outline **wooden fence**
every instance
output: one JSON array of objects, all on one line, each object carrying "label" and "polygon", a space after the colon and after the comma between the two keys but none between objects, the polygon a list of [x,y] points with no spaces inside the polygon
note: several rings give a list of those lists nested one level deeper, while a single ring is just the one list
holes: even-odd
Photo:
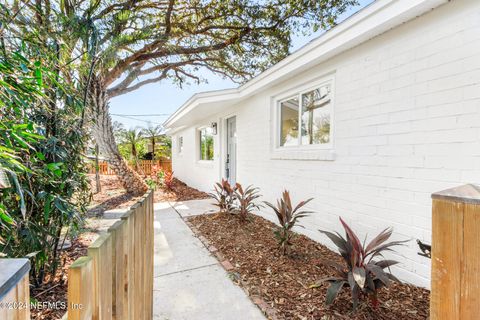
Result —
[{"label": "wooden fence", "polygon": [[153,303],[153,193],[149,192],[116,222],[88,248],[88,256],[77,259],[70,267],[68,277],[68,312],[64,319],[73,320],[108,320],[112,319],[121,320],[131,319],[148,320],[152,319]]},{"label": "wooden fence", "polygon": [[[152,169],[157,166],[164,171],[172,171],[172,160],[139,160],[137,166],[129,165],[132,169],[136,170],[139,174],[144,175],[152,175]],[[99,164],[99,173],[103,175],[115,175],[114,171],[109,167],[108,162],[102,160]],[[95,165],[93,162],[90,166],[89,171],[90,175],[95,173]]]},{"label": "wooden fence", "polygon": [[0,259],[0,320],[30,320],[30,309],[29,276],[30,264],[28,259]]},{"label": "wooden fence", "polygon": [[479,319],[480,309],[480,187],[470,184],[433,194],[432,219],[432,277],[430,311],[430,319],[434,320],[447,319],[457,319],[468,320]]}]

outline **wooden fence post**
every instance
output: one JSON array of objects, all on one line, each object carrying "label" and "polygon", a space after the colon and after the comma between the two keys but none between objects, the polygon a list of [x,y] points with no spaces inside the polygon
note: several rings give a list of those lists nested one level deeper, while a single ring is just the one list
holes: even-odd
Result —
[{"label": "wooden fence post", "polygon": [[134,290],[135,286],[134,271],[134,243],[135,245],[134,238],[135,231],[134,226],[134,210],[130,209],[120,218],[125,222],[124,231],[125,250],[126,274],[126,285],[127,305],[128,319],[135,319],[134,308],[133,303],[135,295]]},{"label": "wooden fence post", "polygon": [[30,320],[30,306],[29,283],[29,276],[30,264],[28,259],[0,259],[0,319],[5,320],[13,319],[18,320]]},{"label": "wooden fence post", "polygon": [[109,228],[108,233],[102,234],[88,249],[88,257],[82,257],[76,260],[69,269],[68,300],[68,314],[64,318],[70,320],[84,320],[88,319],[101,320],[108,320],[112,319],[121,320],[151,320],[153,316],[153,248],[154,243],[153,220],[153,192],[149,191],[146,195],[128,210],[122,217]]},{"label": "wooden fence post", "polygon": [[106,233],[99,236],[94,243],[89,246],[88,251],[88,256],[92,258],[93,278],[93,320],[112,320],[112,269],[113,261],[111,237],[109,233]]},{"label": "wooden fence post", "polygon": [[430,311],[430,319],[434,320],[445,319],[456,319],[469,320],[478,319],[480,312],[480,187],[470,184],[432,194],[432,277]]},{"label": "wooden fence post", "polygon": [[111,235],[112,241],[112,297],[112,313],[115,319],[128,319],[128,314],[127,277],[126,250],[125,239],[126,225],[125,221],[121,220],[114,223],[108,230]]},{"label": "wooden fence post", "polygon": [[68,282],[68,320],[91,320],[93,316],[93,276],[92,259],[89,257],[80,257],[69,267]]}]

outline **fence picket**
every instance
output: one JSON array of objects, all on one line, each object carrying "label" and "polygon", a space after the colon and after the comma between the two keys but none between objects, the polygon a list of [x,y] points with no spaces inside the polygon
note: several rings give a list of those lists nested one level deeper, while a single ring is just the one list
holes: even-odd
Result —
[{"label": "fence picket", "polygon": [[[110,227],[107,233],[101,235],[88,249],[88,257],[82,257],[76,260],[69,269],[68,300],[68,314],[64,319],[73,320],[95,319],[102,320],[108,320],[112,319],[121,320],[133,319],[148,320],[152,319],[153,305],[153,192],[149,191],[142,199],[130,208],[121,218]],[[86,308],[78,308],[79,304]]]},{"label": "fence picket", "polygon": [[112,267],[113,261],[111,237],[109,233],[101,235],[88,249],[88,256],[92,258],[93,278],[93,320],[112,320]]},{"label": "fence picket", "polygon": [[[151,175],[153,171],[153,166],[158,166],[161,170],[166,171],[172,171],[172,160],[139,160],[138,165],[138,171],[134,165],[129,165],[131,169],[135,170],[142,175]],[[115,175],[115,173],[110,167],[106,161],[101,161],[103,162],[99,162],[99,173],[102,175]],[[95,163],[91,163],[89,166],[89,173],[94,175],[95,171]]]},{"label": "fence picket", "polygon": [[68,320],[90,320],[93,316],[93,276],[92,259],[89,257],[80,257],[69,267],[68,282]]}]

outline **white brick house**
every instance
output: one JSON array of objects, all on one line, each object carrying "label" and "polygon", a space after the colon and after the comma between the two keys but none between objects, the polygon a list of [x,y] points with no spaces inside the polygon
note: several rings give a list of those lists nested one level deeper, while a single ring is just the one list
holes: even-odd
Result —
[{"label": "white brick house", "polygon": [[[304,228],[299,231],[322,243],[331,245],[316,229],[340,230],[338,216],[343,216],[362,237],[367,233],[372,236],[385,227],[394,226],[394,238],[413,239],[394,257],[402,263],[393,272],[402,279],[428,288],[430,275],[430,261],[418,255],[415,239],[431,242],[431,193],[468,182],[480,182],[480,0],[379,0],[358,13],[239,88],[196,94],[165,122],[173,141],[173,169],[177,177],[192,186],[207,191],[229,171],[231,180],[260,187],[265,200],[274,201],[285,188],[291,191],[295,201],[315,197],[309,208],[317,212],[303,221]],[[217,134],[212,134],[212,124],[216,124]],[[273,217],[265,208],[263,215]]]}]

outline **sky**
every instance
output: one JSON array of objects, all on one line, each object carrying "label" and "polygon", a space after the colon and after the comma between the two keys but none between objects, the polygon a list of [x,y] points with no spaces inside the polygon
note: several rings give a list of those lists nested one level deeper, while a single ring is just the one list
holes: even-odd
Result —
[{"label": "sky", "polygon": [[[181,88],[168,81],[169,80],[144,86],[137,90],[127,94],[113,98],[110,102],[110,111],[113,121],[117,121],[123,124],[127,128],[144,127],[160,125],[187,100],[195,93],[206,91],[233,88],[239,86],[228,79],[225,79],[204,69],[199,75],[208,82],[198,84],[194,83],[185,85]],[[291,52],[294,52],[315,38],[321,35],[321,31],[305,36],[296,36],[292,40]],[[340,17],[338,21],[344,20],[362,8],[373,2],[373,0],[359,0],[359,5],[352,7]]]}]

